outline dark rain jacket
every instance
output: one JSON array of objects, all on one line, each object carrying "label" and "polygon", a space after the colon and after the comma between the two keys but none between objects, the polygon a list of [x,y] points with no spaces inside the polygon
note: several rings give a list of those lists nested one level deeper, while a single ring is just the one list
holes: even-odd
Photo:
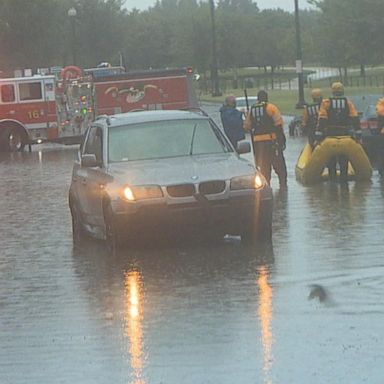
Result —
[{"label": "dark rain jacket", "polygon": [[234,146],[236,148],[238,141],[245,139],[245,134],[243,130],[243,125],[242,112],[238,111],[235,107],[231,107],[223,105],[220,109],[221,120],[225,133],[231,142]]}]

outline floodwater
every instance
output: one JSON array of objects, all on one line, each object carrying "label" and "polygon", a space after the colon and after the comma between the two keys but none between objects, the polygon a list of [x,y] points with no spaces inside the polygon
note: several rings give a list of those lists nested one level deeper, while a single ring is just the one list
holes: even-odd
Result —
[{"label": "floodwater", "polygon": [[[275,201],[272,247],[244,246],[238,238],[229,238],[220,243],[194,244],[180,242],[176,244],[151,244],[123,250],[113,256],[100,242],[88,241],[75,250],[72,244],[70,214],[67,205],[67,194],[76,147],[35,146],[32,153],[4,154],[0,156],[0,384],[100,383],[159,384],[214,384],[359,383],[382,384],[384,379],[384,220],[384,185],[375,171],[371,183],[342,185],[326,183],[311,187],[304,187],[295,181],[294,168],[298,155],[305,142],[305,138],[288,138],[286,155],[289,172],[289,189],[287,194],[279,194],[276,176],[272,179]],[[206,108],[217,118],[217,106]]]}]

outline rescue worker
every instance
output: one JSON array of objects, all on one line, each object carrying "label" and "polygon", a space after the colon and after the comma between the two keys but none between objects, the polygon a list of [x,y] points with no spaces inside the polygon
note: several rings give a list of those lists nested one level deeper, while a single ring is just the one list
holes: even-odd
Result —
[{"label": "rescue worker", "polygon": [[316,88],[311,91],[312,103],[310,104],[306,104],[303,114],[302,121],[302,130],[306,133],[308,137],[308,141],[311,146],[314,147],[315,137],[315,132],[317,124],[320,105],[323,99],[322,94],[322,89]]},{"label": "rescue worker", "polygon": [[[357,134],[361,134],[358,113],[353,103],[344,96],[344,85],[340,82],[334,82],[331,87],[332,95],[329,99],[325,99],[321,102],[319,112],[318,125],[315,134],[316,142],[327,136],[353,136],[355,139]],[[329,172],[329,177],[332,181],[336,180],[336,171],[337,163],[339,164],[340,174],[340,180],[345,181],[347,180],[348,172],[348,157],[341,155],[332,158],[327,165]]]},{"label": "rescue worker", "polygon": [[377,133],[379,135],[375,141],[377,146],[376,149],[376,154],[377,166],[380,176],[384,178],[384,97],[379,99],[376,105],[376,110],[378,121],[378,128]]},{"label": "rescue worker", "polygon": [[234,95],[228,95],[225,99],[223,106],[220,109],[220,114],[222,123],[225,133],[235,148],[237,148],[238,141],[245,139],[245,135],[243,129],[243,113],[236,109],[236,99]]},{"label": "rescue worker", "polygon": [[260,90],[257,95],[257,103],[251,106],[250,110],[247,114],[244,124],[244,130],[251,132],[254,144],[255,158],[256,164],[270,185],[271,169],[272,167],[278,176],[280,189],[284,191],[287,187],[287,171],[285,159],[283,153],[286,146],[286,139],[283,128],[283,120],[279,109],[273,104],[268,102],[268,95],[266,91]]}]

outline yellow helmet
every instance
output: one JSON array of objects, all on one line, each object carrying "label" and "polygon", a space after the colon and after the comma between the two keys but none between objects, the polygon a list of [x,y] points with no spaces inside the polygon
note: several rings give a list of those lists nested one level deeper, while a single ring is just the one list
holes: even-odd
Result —
[{"label": "yellow helmet", "polygon": [[316,88],[311,91],[311,97],[314,99],[318,99],[322,98],[322,90],[320,88]]},{"label": "yellow helmet", "polygon": [[344,87],[342,83],[340,82],[334,82],[331,87],[332,93],[335,95],[343,95],[344,93]]}]

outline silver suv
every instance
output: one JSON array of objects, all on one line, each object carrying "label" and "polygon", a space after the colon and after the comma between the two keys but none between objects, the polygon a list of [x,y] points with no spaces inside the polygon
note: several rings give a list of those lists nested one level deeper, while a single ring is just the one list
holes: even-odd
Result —
[{"label": "silver suv", "polygon": [[139,111],[98,118],[87,131],[77,159],[74,165],[69,195],[69,206],[71,211],[74,241],[78,241],[85,233],[107,240],[109,244],[116,246],[125,239],[132,239],[149,234],[165,233],[168,229],[173,236],[182,236],[188,233],[203,233],[209,236],[222,236],[226,234],[241,235],[244,240],[271,240],[272,216],[272,192],[261,173],[256,170],[254,164],[239,155],[250,152],[250,142],[242,141],[235,149],[213,120],[201,111]]}]

